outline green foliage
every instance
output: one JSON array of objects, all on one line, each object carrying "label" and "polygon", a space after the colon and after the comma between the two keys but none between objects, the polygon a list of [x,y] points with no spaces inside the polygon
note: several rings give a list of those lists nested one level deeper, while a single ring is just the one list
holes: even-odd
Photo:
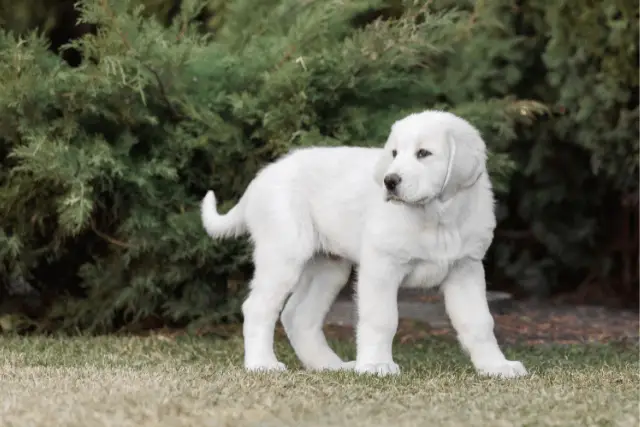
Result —
[{"label": "green foliage", "polygon": [[[68,30],[60,27],[75,25],[74,20],[69,20],[68,15],[73,14],[75,0],[23,0],[19,2],[11,0],[0,0],[0,27],[22,34],[29,32],[35,29],[44,34],[51,34],[52,32]],[[183,0],[132,0],[131,4],[144,6],[146,15],[152,15],[165,25],[169,25],[180,11]],[[208,31],[215,32],[222,22],[226,5],[226,0],[207,0],[199,2],[200,8],[199,13],[194,16],[199,24]]]},{"label": "green foliage", "polygon": [[437,0],[429,2],[381,0],[303,2],[296,0],[234,1],[88,0],[81,2],[81,36],[62,48],[64,54],[77,50],[86,59],[75,68],[51,52],[47,36],[78,12],[59,12],[65,1],[47,3],[50,14],[10,7],[0,0],[3,31],[0,35],[0,300],[9,302],[3,284],[41,294],[49,309],[39,320],[40,327],[106,330],[144,321],[181,324],[223,321],[237,314],[243,285],[251,272],[248,241],[212,242],[199,225],[198,203],[209,187],[217,190],[225,209],[236,201],[260,167],[294,147],[313,145],[382,145],[392,121],[410,112],[431,107],[455,111],[480,128],[491,150],[489,167],[498,196],[499,227],[487,261],[489,285],[508,282],[528,293],[548,294],[585,280],[599,281],[637,301],[638,124],[638,10],[629,0],[582,1],[577,15],[575,3],[537,0],[520,4],[504,0],[465,1]]},{"label": "green foliage", "polygon": [[[381,6],[377,1],[341,2],[266,1],[259,4],[246,0],[228,3],[223,22],[212,40],[193,23],[203,3],[183,1],[180,13],[168,26],[149,18],[137,3],[98,0],[81,2],[81,20],[99,28],[65,46],[80,51],[85,60],[75,69],[47,51],[45,39],[33,35],[19,38],[6,31],[0,34],[0,235],[0,278],[23,277],[53,300],[44,326],[104,330],[153,318],[166,322],[219,321],[237,313],[240,294],[232,284],[250,274],[249,246],[246,241],[212,242],[201,228],[197,205],[207,189],[213,188],[231,205],[260,167],[293,147],[313,145],[382,145],[392,122],[408,112],[439,106],[466,116],[483,130],[489,146],[495,149],[489,164],[498,189],[504,189],[514,166],[504,151],[514,140],[516,123],[529,121],[542,107],[537,103],[506,98],[507,86],[484,99],[448,99],[445,84],[456,67],[468,67],[457,59],[457,50],[475,36],[469,29],[469,12],[454,10],[431,11],[421,6],[408,6],[400,18],[355,25],[353,18]],[[501,44],[504,55],[517,51],[517,45]]]},{"label": "green foliage", "polygon": [[638,3],[627,0],[609,0],[601,2],[538,1],[526,2],[520,9],[509,11],[512,21],[507,38],[526,36],[524,56],[513,63],[521,70],[521,78],[511,91],[519,96],[540,100],[550,107],[552,114],[534,127],[519,130],[519,141],[509,148],[510,156],[518,165],[510,183],[510,196],[502,205],[504,216],[494,252],[498,268],[526,290],[542,294],[573,288],[582,281],[600,283],[605,293],[618,293],[637,306],[638,298],[638,131],[639,127],[638,92]]}]

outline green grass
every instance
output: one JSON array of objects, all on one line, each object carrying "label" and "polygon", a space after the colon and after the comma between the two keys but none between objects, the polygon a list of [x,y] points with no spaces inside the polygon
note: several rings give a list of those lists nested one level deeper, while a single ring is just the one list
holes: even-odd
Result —
[{"label": "green grass", "polygon": [[[611,346],[506,348],[508,356],[522,360],[532,373],[530,377],[517,380],[486,379],[475,375],[468,360],[455,343],[440,339],[396,346],[396,360],[404,370],[397,378],[360,377],[352,373],[311,373],[300,370],[287,344],[279,341],[278,353],[292,368],[290,372],[277,374],[247,374],[241,369],[242,345],[240,337],[224,340],[183,336],[175,340],[161,336],[149,337],[39,338],[0,337],[0,423],[3,427],[104,426],[303,426],[540,426],[638,426],[639,378],[638,346]],[[335,343],[340,354],[352,358],[355,351],[350,343]]]}]

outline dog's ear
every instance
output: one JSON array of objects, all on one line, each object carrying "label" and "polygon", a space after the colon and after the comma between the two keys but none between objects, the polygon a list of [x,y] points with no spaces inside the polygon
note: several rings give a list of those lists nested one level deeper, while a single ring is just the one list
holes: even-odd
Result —
[{"label": "dog's ear", "polygon": [[373,177],[375,181],[378,185],[383,186],[384,177],[389,167],[393,160],[393,157],[390,151],[385,148],[383,151],[381,151],[378,159],[374,167],[374,172]]},{"label": "dog's ear", "polygon": [[458,134],[451,132],[447,133],[448,161],[446,176],[443,182],[443,186],[439,197],[441,201],[446,201],[450,199],[460,190],[473,185],[486,170],[486,151],[485,144],[478,132],[474,130],[471,132],[466,132]]}]

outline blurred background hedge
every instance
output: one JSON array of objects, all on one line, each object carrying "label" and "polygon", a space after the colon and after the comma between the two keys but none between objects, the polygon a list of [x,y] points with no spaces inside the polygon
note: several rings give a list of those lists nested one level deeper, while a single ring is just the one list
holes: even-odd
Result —
[{"label": "blurred background hedge", "polygon": [[635,2],[620,0],[588,1],[377,1],[221,0],[205,2],[170,0],[113,1],[0,0],[0,211],[0,313],[13,313],[11,328],[33,326],[40,329],[109,331],[117,328],[210,323],[235,320],[251,268],[247,241],[212,242],[201,229],[197,207],[206,190],[214,187],[229,206],[235,202],[260,166],[293,147],[315,144],[382,145],[391,122],[410,111],[440,107],[463,115],[481,129],[491,150],[490,171],[498,193],[499,227],[486,263],[489,286],[525,297],[546,297],[571,292],[637,308],[638,299],[638,10]]}]

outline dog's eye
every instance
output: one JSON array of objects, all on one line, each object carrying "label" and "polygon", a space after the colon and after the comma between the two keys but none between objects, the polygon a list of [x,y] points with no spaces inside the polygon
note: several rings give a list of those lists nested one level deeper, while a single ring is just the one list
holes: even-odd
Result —
[{"label": "dog's eye", "polygon": [[416,152],[416,157],[420,159],[420,158],[424,158],[429,156],[433,154],[429,151],[424,149],[421,149]]},{"label": "dog's eye", "polygon": [[393,158],[395,158],[397,155],[397,150],[393,149],[391,153]]}]

